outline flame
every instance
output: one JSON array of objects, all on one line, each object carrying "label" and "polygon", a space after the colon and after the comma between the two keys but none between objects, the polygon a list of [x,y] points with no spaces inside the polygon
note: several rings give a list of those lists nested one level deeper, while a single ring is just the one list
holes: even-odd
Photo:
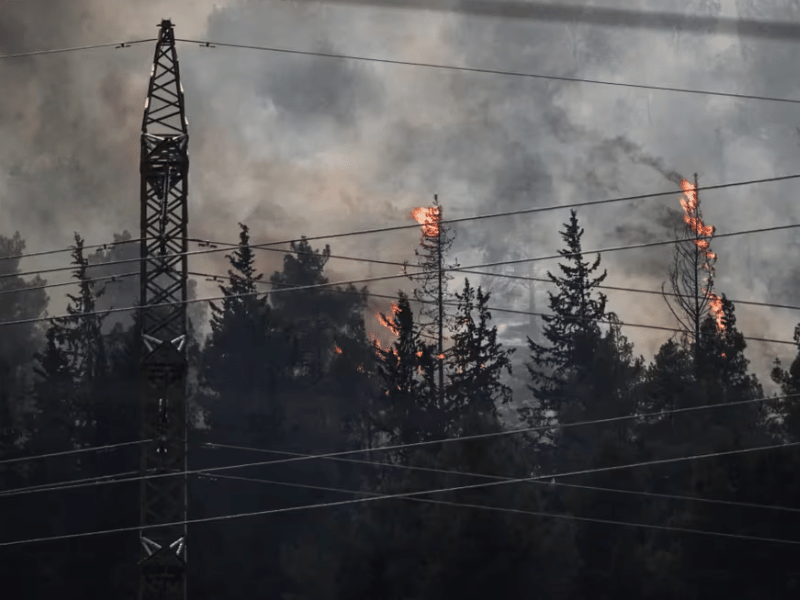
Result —
[{"label": "flame", "polygon": [[712,293],[708,293],[710,310],[716,322],[718,331],[723,332],[725,329],[724,320],[724,312],[721,298],[715,294]]},{"label": "flame", "polygon": [[430,237],[435,237],[439,235],[440,229],[441,211],[439,207],[416,207],[411,211],[411,215],[422,227],[423,235]]},{"label": "flame", "polygon": [[[699,238],[705,238],[713,236],[715,228],[704,224],[696,214],[699,202],[697,194],[696,185],[683,178],[680,184],[685,196],[680,201],[681,205],[684,210],[683,220],[692,232]],[[695,239],[694,241],[699,248],[703,250],[707,250],[709,246],[709,240],[705,239]],[[706,257],[710,260],[716,259],[716,254],[710,252],[706,252]]]},{"label": "flame", "polygon": [[342,353],[342,349],[336,344],[334,350],[335,354],[337,354],[341,355]]},{"label": "flame", "polygon": [[[393,335],[398,336],[399,334],[399,328],[391,321],[379,312],[376,315],[379,322],[385,327],[391,331]],[[397,316],[399,314],[400,310],[399,306],[395,303],[392,302],[391,309],[393,316]]]},{"label": "flame", "polygon": [[440,353],[437,357],[438,360],[443,360],[445,359],[445,355],[444,353]]},{"label": "flame", "polygon": [[[717,254],[709,251],[710,239],[702,239],[712,237],[715,231],[714,227],[703,223],[697,212],[699,203],[696,185],[683,178],[680,184],[683,191],[683,197],[679,200],[684,211],[683,220],[696,237],[693,241],[699,249],[703,251],[705,260],[702,267],[710,272],[714,271],[712,265],[717,258]],[[709,300],[710,311],[716,322],[718,332],[724,331],[725,327],[723,322],[724,314],[721,298],[704,288],[703,293]]]}]

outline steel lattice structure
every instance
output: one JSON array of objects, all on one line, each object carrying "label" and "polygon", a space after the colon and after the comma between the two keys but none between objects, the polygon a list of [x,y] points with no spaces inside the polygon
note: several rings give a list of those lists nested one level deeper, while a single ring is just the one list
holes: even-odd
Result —
[{"label": "steel lattice structure", "polygon": [[[161,22],[144,113],[141,140],[141,245],[140,301],[142,316],[140,323],[143,346],[141,371],[142,439],[153,439],[153,443],[143,445],[141,460],[142,475],[185,472],[187,456],[186,389],[187,282],[188,166],[188,131],[172,22],[165,20]],[[187,518],[186,475],[141,480],[141,526],[148,527],[140,532],[143,556],[140,562],[140,600],[183,600],[186,596],[186,524],[153,527],[168,523],[182,523]]]}]

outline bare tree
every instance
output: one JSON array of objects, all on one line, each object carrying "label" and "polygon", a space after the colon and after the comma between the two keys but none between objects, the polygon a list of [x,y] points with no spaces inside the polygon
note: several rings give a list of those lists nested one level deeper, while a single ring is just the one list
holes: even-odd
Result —
[{"label": "bare tree", "polygon": [[710,243],[714,234],[714,227],[704,224],[700,207],[700,201],[697,189],[697,175],[694,174],[694,184],[684,179],[681,182],[684,194],[680,201],[684,212],[683,218],[684,224],[683,231],[677,234],[678,239],[683,238],[675,246],[673,263],[669,269],[669,283],[673,294],[669,297],[665,289],[666,283],[661,285],[664,299],[686,335],[695,345],[699,338],[701,325],[704,319],[711,313],[721,327],[722,307],[721,299],[712,292],[714,284],[714,265],[718,256],[710,250]]}]

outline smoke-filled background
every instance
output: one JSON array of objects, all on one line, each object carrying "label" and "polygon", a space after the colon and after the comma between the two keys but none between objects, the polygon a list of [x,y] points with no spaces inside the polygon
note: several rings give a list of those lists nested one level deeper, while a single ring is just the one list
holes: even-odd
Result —
[{"label": "smoke-filled background", "polygon": [[[254,243],[410,223],[409,210],[439,197],[449,218],[676,189],[674,196],[579,210],[586,249],[670,239],[680,222],[679,193],[672,172],[690,179],[697,171],[701,186],[794,173],[799,141],[795,105],[432,69],[180,43],[178,50],[190,129],[190,236],[236,243],[239,221],[249,225]],[[172,18],[177,37],[372,57],[782,97],[797,97],[800,65],[796,43],[713,33],[607,27],[579,20],[573,23],[472,16],[451,12],[275,0],[213,1],[1,0],[0,5],[0,54],[155,37],[160,19]],[[119,48],[0,60],[0,234],[20,231],[30,252],[68,246],[76,230],[90,243],[104,243],[125,230],[139,236],[139,132],[154,43]],[[716,291],[731,298],[797,304],[796,272],[787,263],[796,233],[780,232],[717,240]],[[457,226],[452,258],[465,265],[553,254],[562,245],[557,232],[568,217],[567,209],[529,216],[489,219]],[[705,221],[723,232],[796,222],[795,181],[700,193]],[[798,2],[697,0],[586,2],[579,3],[646,11],[793,22],[800,11]],[[672,254],[662,247],[603,254],[609,285],[660,289]],[[413,258],[418,230],[333,240],[333,253],[400,261]],[[738,305],[739,324],[745,335],[789,340],[799,316],[791,311]],[[626,322],[674,326],[672,315],[658,296],[610,292],[610,307]],[[397,273],[397,268],[332,260],[327,272],[332,281]],[[529,309],[528,288],[488,279],[478,283],[496,291],[491,305]],[[789,357],[791,348],[752,342],[748,351],[755,371],[767,382],[766,369],[776,356]],[[636,350],[649,358],[669,334],[629,328]],[[223,253],[191,258],[191,270],[225,273]],[[67,255],[22,261],[23,270],[67,265]],[[262,252],[259,268],[268,274],[280,267],[282,254]],[[520,265],[507,272],[537,276],[554,262]],[[50,314],[60,314],[66,302],[58,289],[51,290]],[[535,286],[535,309],[546,311],[546,288]],[[375,292],[394,293],[402,281],[371,284]],[[198,296],[216,294],[216,285],[198,279]],[[66,272],[48,276],[50,283],[68,279]],[[498,324],[513,321],[495,312]]]}]

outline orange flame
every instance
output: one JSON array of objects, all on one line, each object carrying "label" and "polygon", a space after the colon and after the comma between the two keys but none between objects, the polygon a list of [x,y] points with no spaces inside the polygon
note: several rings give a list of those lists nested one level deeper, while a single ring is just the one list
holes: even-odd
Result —
[{"label": "orange flame", "polygon": [[[375,314],[381,324],[392,332],[392,334],[396,336],[399,335],[399,330],[392,321],[391,321],[379,312]],[[399,314],[400,310],[399,306],[395,303],[392,303],[391,308],[392,314],[395,316]]]},{"label": "orange flame", "polygon": [[[680,184],[684,195],[680,202],[684,212],[683,220],[696,237],[693,241],[699,249],[703,251],[705,259],[702,265],[707,271],[712,272],[712,264],[717,258],[717,254],[709,251],[710,239],[702,239],[712,237],[715,231],[714,227],[703,223],[697,212],[699,203],[696,185],[683,178]],[[704,289],[703,292],[709,300],[710,310],[716,322],[718,331],[724,331],[725,327],[723,322],[724,314],[721,299],[716,295]]]},{"label": "orange flame", "polygon": [[[705,225],[696,213],[699,203],[697,194],[696,185],[683,178],[680,184],[685,196],[679,200],[684,211],[683,219],[693,233],[699,238],[705,238],[713,236],[715,229],[713,226]],[[709,241],[705,239],[696,239],[695,242],[699,248],[706,250],[709,246]],[[708,259],[713,260],[716,258],[716,254],[708,252],[706,255]]]},{"label": "orange flame", "polygon": [[334,352],[337,354],[341,355],[342,354],[342,350],[338,345],[335,345]]},{"label": "orange flame", "polygon": [[441,211],[439,207],[416,207],[411,211],[411,215],[422,227],[423,235],[430,237],[435,237],[439,235],[440,229]]},{"label": "orange flame", "polygon": [[725,330],[725,326],[723,321],[724,317],[724,312],[721,298],[715,294],[709,293],[708,295],[710,299],[709,302],[710,309],[713,316],[716,321],[717,326],[717,330],[721,332]]}]

